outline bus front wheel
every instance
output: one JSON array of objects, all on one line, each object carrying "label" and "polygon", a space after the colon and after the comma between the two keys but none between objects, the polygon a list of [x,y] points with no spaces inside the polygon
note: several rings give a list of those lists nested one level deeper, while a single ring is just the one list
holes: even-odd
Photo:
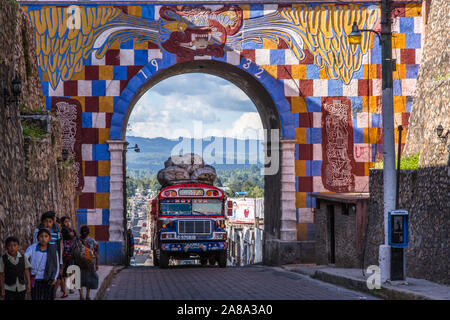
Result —
[{"label": "bus front wheel", "polygon": [[153,250],[153,265],[155,266],[159,266],[159,260],[157,254],[157,250]]},{"label": "bus front wheel", "polygon": [[223,251],[219,253],[218,261],[219,263],[219,267],[221,268],[225,268],[227,264],[227,251]]},{"label": "bus front wheel", "polygon": [[160,251],[159,264],[160,267],[163,268],[168,268],[169,264],[169,256],[166,252]]}]

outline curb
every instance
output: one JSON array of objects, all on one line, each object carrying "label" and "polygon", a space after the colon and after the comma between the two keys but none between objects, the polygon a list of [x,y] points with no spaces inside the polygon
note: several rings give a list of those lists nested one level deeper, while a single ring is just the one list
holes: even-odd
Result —
[{"label": "curb", "polygon": [[312,278],[344,287],[350,289],[370,294],[377,297],[388,300],[435,300],[431,297],[407,290],[396,288],[390,286],[382,285],[380,289],[374,289],[372,290],[368,288],[365,280],[364,280],[332,274],[319,270],[318,270],[310,277]]},{"label": "curb", "polygon": [[105,278],[101,284],[100,288],[98,290],[94,299],[95,300],[103,300],[103,298],[105,294],[107,289],[110,285],[112,281],[116,274],[123,270],[126,267],[113,267],[109,273]]}]

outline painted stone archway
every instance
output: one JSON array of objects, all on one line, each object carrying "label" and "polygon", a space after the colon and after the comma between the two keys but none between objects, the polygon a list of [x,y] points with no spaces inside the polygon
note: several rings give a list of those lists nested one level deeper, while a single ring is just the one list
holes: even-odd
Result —
[{"label": "painted stone archway", "polygon": [[271,151],[270,156],[271,162],[265,177],[265,237],[267,250],[264,255],[264,261],[269,264],[278,259],[273,251],[273,242],[283,241],[285,247],[295,247],[299,245],[297,241],[295,200],[295,141],[294,118],[290,110],[290,105],[284,95],[284,91],[277,81],[261,67],[257,65],[247,58],[242,58],[240,64],[235,66],[219,61],[201,60],[177,63],[170,65],[159,59],[153,60],[139,71],[129,82],[117,102],[116,108],[117,112],[113,116],[111,122],[110,139],[108,143],[111,156],[110,209],[110,241],[122,242],[124,235],[123,225],[124,215],[124,159],[127,143],[125,139],[125,131],[128,119],[135,104],[144,93],[157,83],[172,76],[184,73],[202,72],[222,77],[236,84],[251,98],[260,114],[264,129],[275,131],[268,132],[268,139]]},{"label": "painted stone archway", "polygon": [[[116,240],[118,227],[111,217],[119,201],[113,202],[111,197],[118,172],[112,165],[123,146],[107,142],[120,140],[121,108],[128,108],[129,103],[123,103],[132,87],[156,62],[161,70],[187,62],[203,60],[218,61],[240,69],[251,60],[248,74],[255,79],[267,72],[283,92],[271,97],[278,106],[278,99],[288,101],[280,110],[281,131],[289,132],[287,143],[281,144],[282,153],[290,157],[281,159],[292,166],[281,166],[289,171],[280,173],[280,181],[289,176],[289,200],[295,193],[295,204],[288,209],[295,214],[296,240],[310,242],[315,238],[314,215],[315,202],[310,192],[368,192],[368,172],[381,155],[381,53],[379,43],[368,33],[364,33],[362,45],[350,46],[348,38],[354,20],[361,29],[379,29],[379,3],[371,0],[348,4],[330,2],[267,4],[259,0],[233,1],[231,6],[215,0],[212,6],[205,0],[203,5],[161,5],[162,1],[118,0],[109,2],[99,1],[44,0],[40,1],[19,0],[35,28],[36,52],[47,109],[62,112],[64,119],[71,127],[68,143],[75,146],[71,152],[79,169],[77,206],[78,225],[87,224],[93,237],[99,242],[102,262],[108,264],[121,261],[121,242]],[[397,60],[397,70],[394,74],[394,109],[396,125],[407,127],[421,52],[423,27],[421,3],[394,0],[393,5],[393,53]],[[292,230],[293,220],[285,223],[279,219],[277,230]],[[283,253],[278,242],[272,250],[288,256],[292,248]],[[287,109],[291,115],[284,122]],[[295,183],[290,182],[293,171]]]}]

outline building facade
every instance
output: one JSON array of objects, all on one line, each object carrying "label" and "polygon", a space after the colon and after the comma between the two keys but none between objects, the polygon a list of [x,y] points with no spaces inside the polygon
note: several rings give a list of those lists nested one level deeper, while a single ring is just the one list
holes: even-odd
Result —
[{"label": "building facade", "polygon": [[[380,7],[378,2],[262,1],[184,1],[182,6],[175,1],[19,1],[35,27],[36,54],[39,64],[42,87],[48,109],[67,123],[65,145],[74,159],[78,176],[76,187],[79,192],[77,207],[78,224],[88,224],[93,237],[99,242],[103,264],[120,262],[123,255],[124,171],[125,127],[135,102],[151,85],[171,75],[203,70],[232,80],[247,92],[251,92],[243,79],[248,76],[265,90],[278,115],[277,126],[261,112],[265,129],[280,128],[280,188],[274,188],[279,209],[274,226],[265,231],[278,241],[314,241],[313,209],[316,201],[310,194],[314,192],[368,192],[368,170],[382,156],[381,117],[381,49],[378,39],[368,32],[364,32],[361,44],[351,45],[347,39],[354,21],[360,29],[380,30]],[[407,127],[422,49],[423,25],[422,2],[394,1],[392,10],[393,26],[392,44],[396,67],[394,74],[394,125]],[[198,64],[192,69],[184,69],[182,65],[205,60],[205,65]],[[236,78],[231,79],[228,70],[236,70]]]}]

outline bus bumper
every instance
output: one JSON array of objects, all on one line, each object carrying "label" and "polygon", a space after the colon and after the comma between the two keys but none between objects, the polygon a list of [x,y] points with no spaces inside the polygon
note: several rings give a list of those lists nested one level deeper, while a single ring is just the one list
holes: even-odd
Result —
[{"label": "bus bumper", "polygon": [[193,243],[161,243],[161,250],[171,252],[202,252],[215,251],[219,251],[227,249],[227,242],[195,242]]}]

